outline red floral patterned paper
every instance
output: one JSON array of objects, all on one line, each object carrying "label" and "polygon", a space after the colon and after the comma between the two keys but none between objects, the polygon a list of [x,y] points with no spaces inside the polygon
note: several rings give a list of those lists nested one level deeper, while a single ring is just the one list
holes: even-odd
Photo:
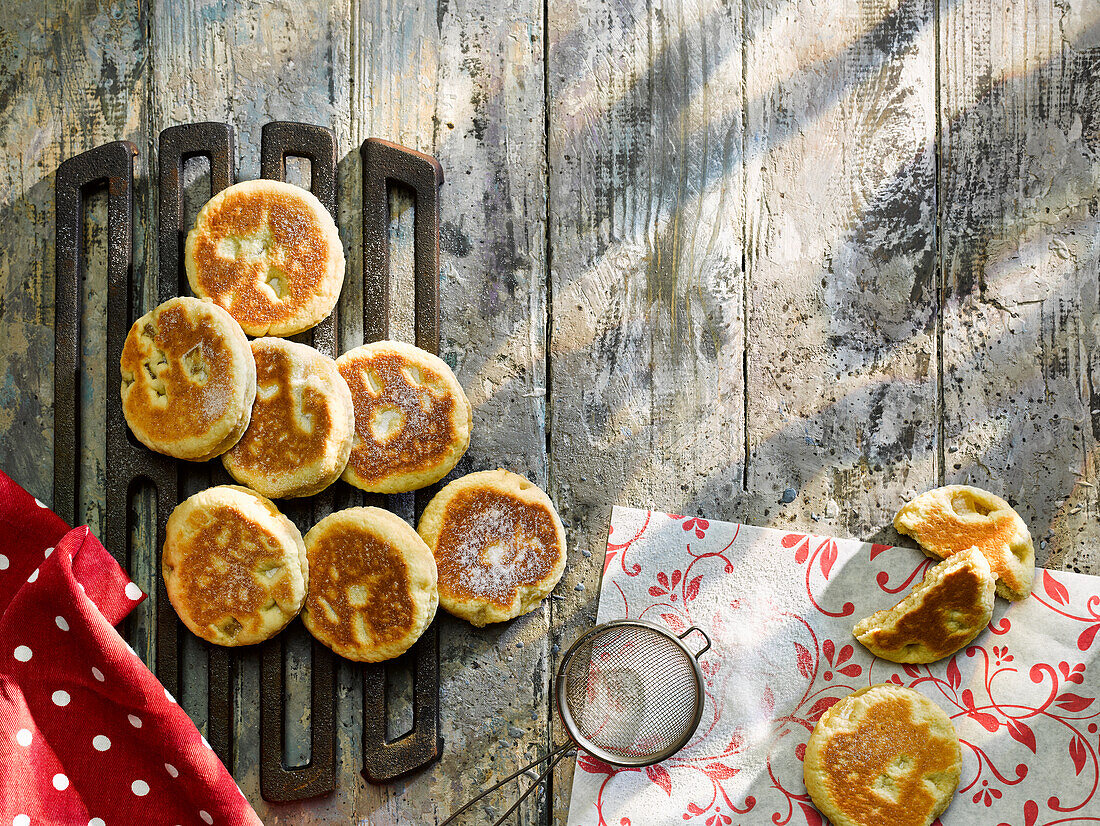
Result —
[{"label": "red floral patterned paper", "polygon": [[697,624],[710,635],[715,647],[701,658],[707,692],[703,721],[688,747],[663,763],[643,769],[616,769],[581,752],[577,760],[568,826],[628,826],[761,824],[822,826],[826,821],[811,804],[802,779],[802,757],[815,723],[831,705],[858,688],[888,680],[912,688],[937,702],[951,717],[962,742],[963,771],[956,797],[938,823],[1025,826],[1100,823],[1100,642],[1100,578],[1039,570],[1033,596],[1017,604],[998,599],[991,624],[974,642],[951,658],[926,666],[902,666],[875,658],[850,635],[853,625],[864,616],[893,604],[919,580],[931,562],[914,550],[615,507],[608,539],[598,621],[628,617],[652,620],[678,631]]}]

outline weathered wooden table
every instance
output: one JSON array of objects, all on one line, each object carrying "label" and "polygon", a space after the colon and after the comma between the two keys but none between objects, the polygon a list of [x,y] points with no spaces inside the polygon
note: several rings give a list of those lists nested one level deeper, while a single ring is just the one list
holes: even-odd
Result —
[{"label": "weathered wooden table", "polygon": [[[358,774],[358,685],[347,670],[339,674],[338,789],[328,798],[280,807],[260,800],[255,746],[257,673],[243,668],[235,688],[241,741],[232,770],[266,823],[434,823],[481,786],[538,754],[563,736],[552,719],[550,685],[560,649],[594,621],[607,521],[613,502],[889,541],[891,515],[906,498],[937,483],[969,481],[1003,493],[1031,526],[1041,563],[1099,574],[1100,313],[1100,6],[1089,0],[762,0],[669,2],[310,0],[240,3],[229,0],[13,0],[0,17],[0,467],[46,502],[52,490],[54,175],[59,161],[112,139],[129,139],[139,146],[136,268],[155,267],[155,180],[148,173],[161,128],[202,119],[235,124],[241,177],[258,175],[259,129],[270,119],[302,120],[334,127],[340,145],[344,241],[358,250],[359,143],[368,136],[384,137],[433,154],[442,162],[442,354],[454,365],[475,409],[472,447],[456,473],[502,465],[527,475],[552,493],[569,531],[569,567],[553,599],[523,619],[480,631],[446,617],[442,626],[444,758],[422,774],[389,787],[370,787]],[[106,363],[94,315],[103,308],[102,201],[93,201],[88,229],[86,421],[103,420]],[[521,823],[564,822],[573,767],[566,761],[548,791],[521,809]],[[81,513],[95,529],[102,518],[102,453],[90,450]],[[390,238],[408,250],[410,202],[396,195]],[[149,591],[157,565],[151,549],[132,574]],[[359,255],[349,255],[349,284],[361,277]]]}]

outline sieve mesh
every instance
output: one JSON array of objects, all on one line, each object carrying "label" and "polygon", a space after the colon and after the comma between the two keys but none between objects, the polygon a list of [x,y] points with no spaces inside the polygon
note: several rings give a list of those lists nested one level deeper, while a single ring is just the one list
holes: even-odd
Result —
[{"label": "sieve mesh", "polygon": [[702,698],[694,661],[672,637],[655,629],[632,625],[612,625],[581,641],[563,667],[560,700],[566,704],[572,721],[572,735],[579,746],[589,750],[595,745],[610,757],[622,759],[629,763],[659,759],[682,747],[694,731]]}]

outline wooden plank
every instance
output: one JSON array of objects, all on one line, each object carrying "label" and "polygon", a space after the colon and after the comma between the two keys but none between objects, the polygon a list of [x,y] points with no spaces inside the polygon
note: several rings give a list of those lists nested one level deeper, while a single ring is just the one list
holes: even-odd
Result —
[{"label": "wooden plank", "polygon": [[[0,467],[42,501],[52,501],[53,306],[54,302],[54,176],[59,162],[108,141],[126,139],[144,144],[147,45],[144,34],[144,8],[105,2],[26,2],[20,0],[5,7],[6,21],[20,23],[0,31],[0,138],[5,149],[0,162],[0,358]],[[105,360],[105,337],[91,323],[105,315],[105,199],[96,199],[86,227],[90,282],[86,290],[89,305],[83,349],[101,377]],[[89,432],[90,442],[83,458],[86,487],[81,517],[98,528],[104,492],[105,440]],[[104,381],[85,381],[81,398],[86,419],[103,419],[105,406]],[[87,49],[88,42],[100,41],[100,48]]]},{"label": "wooden plank", "polygon": [[[349,84],[349,0],[321,0],[309,4],[308,13],[302,6],[283,2],[255,5],[230,2],[157,2],[151,12],[152,66],[152,136],[171,125],[206,120],[225,121],[235,126],[239,177],[243,179],[259,177],[260,130],[271,120],[296,120],[328,126],[335,131],[340,152],[355,154],[350,139]],[[338,784],[346,796],[322,801],[315,814],[310,803],[276,807],[261,800],[259,781],[259,657],[243,656],[233,687],[236,747],[230,769],[264,822],[275,823],[289,816],[295,822],[313,822],[330,814],[350,820],[351,809],[345,803],[361,780],[356,773],[359,762],[358,743],[350,743],[347,731],[357,727],[361,714],[355,701],[345,691],[353,682],[349,667],[340,672],[346,696],[339,697]],[[288,671],[288,755],[291,765],[308,757],[309,710],[307,705],[309,677],[308,644],[295,646]],[[202,726],[205,719],[205,655],[185,640],[185,684],[194,684],[198,690],[184,692],[181,702]],[[206,174],[191,167],[185,176],[187,217],[191,218],[210,193]],[[155,223],[148,222],[145,236],[150,258],[155,261]],[[358,224],[358,216],[345,211],[340,221],[345,239],[347,226]],[[291,181],[309,185],[301,169],[288,164]]]},{"label": "wooden plank", "polygon": [[[741,486],[744,437],[742,263],[743,220],[741,3],[729,2],[562,2],[549,3],[549,99],[551,287],[551,465],[554,495],[566,525],[570,546],[569,565],[553,606],[554,650],[563,649],[594,622],[611,505],[652,505],[675,512],[733,518]],[[566,760],[554,776],[551,822],[565,822],[574,763]],[[555,740],[566,737],[556,725]]]},{"label": "wooden plank", "polygon": [[1097,447],[1100,436],[1100,377],[1097,281],[1100,264],[1100,163],[1096,156],[1100,111],[1100,40],[1094,3],[1042,0],[1005,4],[982,1],[942,5],[942,195],[944,307],[943,325],[945,482],[973,483],[1004,495],[1021,513],[1036,540],[1037,559],[1052,567],[1100,574],[1100,526],[1097,522]]},{"label": "wooden plank", "polygon": [[895,536],[889,528],[893,515],[908,496],[932,485],[936,477],[935,90],[934,6],[931,0],[851,0],[823,4],[751,0],[745,25],[755,34],[746,61],[748,356],[748,472],[741,516],[757,524],[797,527],[840,536]]},{"label": "wooden plank", "polygon": [[[489,12],[471,4],[379,2],[359,4],[353,20],[352,128],[355,143],[374,135],[436,155],[447,178],[441,193],[441,356],[453,366],[475,409],[471,449],[452,476],[499,465],[525,475],[545,489],[548,479],[545,440],[545,182],[542,3],[535,0],[510,0]],[[361,787],[355,811],[368,814],[371,823],[437,822],[492,780],[544,752],[548,670],[548,609],[544,606],[530,616],[481,631],[441,614],[442,715],[443,759],[429,771],[387,788]],[[392,202],[396,218],[390,238],[398,241],[411,230],[411,204],[400,194]],[[489,822],[489,813],[506,809],[507,793],[469,816],[469,822]],[[521,808],[518,823],[539,821],[536,803]],[[395,336],[406,336],[410,327],[396,317]]]},{"label": "wooden plank", "polygon": [[[4,11],[17,25],[0,32],[0,140],[5,148],[0,163],[0,330],[0,466],[43,502],[52,502],[53,444],[55,253],[55,180],[57,166],[66,159],[110,141],[125,139],[141,147],[148,145],[148,7],[108,2],[17,3]],[[104,191],[88,198],[84,229],[85,271],[82,287],[81,350],[84,360],[79,398],[81,417],[77,519],[102,537],[105,502],[107,373],[106,314],[107,211]],[[150,663],[150,605],[139,607],[126,623],[133,647]],[[153,527],[149,510],[139,503],[131,534],[134,547],[149,547]],[[134,558],[129,574],[147,591],[154,575],[149,557]],[[145,206],[145,190],[139,186],[134,193],[135,222],[139,222]],[[145,271],[145,247],[138,240],[133,259],[134,272]],[[147,157],[136,159],[135,174],[145,175]]]}]

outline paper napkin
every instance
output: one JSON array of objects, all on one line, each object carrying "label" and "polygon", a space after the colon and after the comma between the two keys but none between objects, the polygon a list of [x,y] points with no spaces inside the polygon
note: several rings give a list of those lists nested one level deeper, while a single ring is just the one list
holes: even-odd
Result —
[{"label": "paper napkin", "polygon": [[852,637],[851,628],[862,617],[894,604],[918,582],[931,561],[915,550],[615,507],[607,547],[597,621],[642,617],[679,632],[694,624],[708,632],[715,646],[700,659],[707,684],[703,721],[687,749],[650,768],[617,770],[581,752],[577,762],[567,826],[661,826],[751,824],[824,824],[808,797],[802,778],[802,757],[815,723],[830,706],[856,689],[887,681],[914,688],[940,705],[950,716],[962,741],[963,769],[957,795],[941,819],[944,826],[1010,824],[1014,826],[1099,822],[1100,727],[1100,577],[1038,570],[1033,596],[1015,604],[998,599],[991,623],[974,642],[950,658],[930,665],[899,665],[875,658]]}]

